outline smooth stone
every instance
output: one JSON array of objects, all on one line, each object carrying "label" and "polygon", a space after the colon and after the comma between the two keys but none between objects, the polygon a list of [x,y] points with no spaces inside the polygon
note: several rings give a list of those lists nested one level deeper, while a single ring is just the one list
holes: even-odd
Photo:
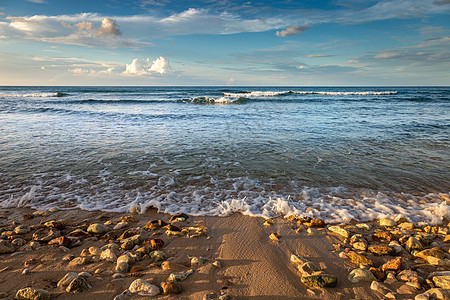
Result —
[{"label": "smooth stone", "polygon": [[375,276],[372,273],[372,272],[366,269],[364,269],[359,268],[351,271],[348,277],[348,280],[353,283],[356,283],[361,281],[365,281],[370,282],[376,280]]},{"label": "smooth stone", "polygon": [[328,230],[338,234],[346,238],[348,238],[350,234],[349,233],[346,229],[342,228],[339,226],[330,226],[329,225]]},{"label": "smooth stone", "polygon": [[69,247],[71,246],[71,240],[65,236],[61,236],[56,238],[55,238],[49,241],[48,244],[51,245],[56,245],[60,246]]},{"label": "smooth stone", "polygon": [[417,272],[410,270],[404,270],[399,273],[398,272],[397,278],[398,280],[406,282],[421,282],[422,280],[423,279],[419,276]]},{"label": "smooth stone", "polygon": [[427,300],[431,299],[444,300],[449,300],[450,298],[450,290],[448,289],[437,288],[433,288],[421,294],[415,296],[414,300]]},{"label": "smooth stone", "polygon": [[84,271],[79,273],[78,272],[78,276],[83,276],[85,278],[89,278],[93,276],[89,273]]},{"label": "smooth stone", "polygon": [[113,262],[117,260],[117,257],[114,252],[110,249],[106,249],[100,253],[100,259],[103,260],[109,261]]},{"label": "smooth stone", "polygon": [[15,296],[16,300],[45,300],[50,299],[50,295],[48,291],[41,289],[37,289],[30,287],[29,287],[18,290]]},{"label": "smooth stone", "polygon": [[175,282],[162,282],[161,285],[162,291],[163,289],[163,294],[167,295],[168,294],[180,294],[182,291],[182,286]]},{"label": "smooth stone", "polygon": [[160,288],[141,279],[136,279],[130,284],[129,289],[131,293],[138,293],[142,295],[149,296],[154,296],[159,294],[160,292]]},{"label": "smooth stone", "polygon": [[125,262],[130,265],[134,263],[135,263],[135,258],[129,253],[125,254],[124,254],[118,257],[120,258],[117,259],[117,263],[124,262]]},{"label": "smooth stone", "polygon": [[379,225],[381,226],[392,227],[397,225],[396,221],[392,220],[394,219],[388,218],[384,218],[379,221]]},{"label": "smooth stone", "polygon": [[221,264],[220,261],[215,260],[212,264],[214,266],[218,268],[221,268]]},{"label": "smooth stone", "polygon": [[192,269],[190,269],[184,272],[172,273],[169,276],[168,281],[172,281],[176,282],[185,280],[188,276],[189,276],[195,271]]},{"label": "smooth stone", "polygon": [[83,276],[77,276],[77,278],[73,279],[69,284],[66,289],[66,292],[73,293],[81,293],[81,292],[89,290],[91,287]]},{"label": "smooth stone", "polygon": [[450,276],[433,276],[432,279],[436,286],[442,288],[446,289],[450,289]]},{"label": "smooth stone", "polygon": [[410,231],[412,231],[414,229],[414,225],[413,223],[405,222],[400,224],[399,223],[398,227],[405,230]]},{"label": "smooth stone", "polygon": [[380,240],[385,240],[390,241],[392,240],[392,236],[391,232],[387,231],[378,231],[373,234],[374,237]]},{"label": "smooth stone", "polygon": [[101,256],[102,251],[97,247],[89,247],[89,249],[88,249],[90,254],[93,255],[97,256]]},{"label": "smooth stone", "polygon": [[407,295],[411,295],[415,293],[416,291],[417,290],[413,287],[406,284],[404,284],[400,286],[396,291],[398,294]]},{"label": "smooth stone", "polygon": [[207,261],[209,260],[208,258],[200,257],[192,257],[191,260],[191,267],[196,268],[196,267],[200,267],[202,265]]},{"label": "smooth stone", "polygon": [[305,276],[301,278],[301,282],[307,286],[310,287],[335,287],[337,284],[337,277],[333,275],[325,274],[320,274],[322,275],[317,275]]},{"label": "smooth stone", "polygon": [[416,290],[420,290],[422,288],[420,283],[416,282],[406,282],[406,285],[410,286],[416,289]]},{"label": "smooth stone", "polygon": [[87,229],[88,234],[89,233],[96,234],[103,234],[107,232],[108,230],[108,228],[102,224],[98,223],[93,223],[95,224],[91,224]]},{"label": "smooth stone", "polygon": [[369,224],[365,223],[360,223],[356,224],[356,226],[357,228],[367,230],[367,231],[371,229],[373,227]]},{"label": "smooth stone", "polygon": [[429,264],[442,267],[450,267],[450,259],[441,259],[431,256],[427,256],[426,259]]},{"label": "smooth stone", "polygon": [[115,253],[116,252],[120,249],[120,246],[119,245],[114,243],[109,243],[111,244],[108,244],[100,248],[103,251],[109,249]]},{"label": "smooth stone", "polygon": [[23,275],[27,275],[31,273],[31,270],[29,268],[25,268],[22,272],[21,274]]},{"label": "smooth stone", "polygon": [[93,261],[92,257],[77,257],[75,258],[69,262],[69,266],[83,265],[91,263],[93,263]]},{"label": "smooth stone", "polygon": [[128,223],[126,222],[120,222],[114,226],[113,229],[115,230],[119,230],[124,228],[128,226]]},{"label": "smooth stone", "polygon": [[373,290],[377,291],[385,295],[388,293],[393,293],[393,291],[383,284],[376,281],[373,281],[371,284],[370,288]]},{"label": "smooth stone", "polygon": [[364,256],[357,253],[353,251],[351,251],[347,253],[347,256],[351,262],[359,266],[359,265],[363,264],[371,266],[374,265],[373,261]]},{"label": "smooth stone", "polygon": [[64,287],[70,284],[70,282],[74,279],[78,277],[78,274],[73,272],[70,272],[66,274],[57,284],[58,287]]},{"label": "smooth stone", "polygon": [[171,217],[169,220],[170,223],[175,222],[175,221],[182,222],[188,219],[189,217],[189,216],[183,213],[178,213],[180,214],[177,214]]},{"label": "smooth stone", "polygon": [[361,251],[366,251],[368,246],[367,242],[361,241],[357,241],[359,242],[354,242],[352,246],[355,249]]}]

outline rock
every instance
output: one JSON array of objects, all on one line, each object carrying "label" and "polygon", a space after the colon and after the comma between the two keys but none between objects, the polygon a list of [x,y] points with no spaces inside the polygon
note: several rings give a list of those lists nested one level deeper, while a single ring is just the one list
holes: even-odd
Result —
[{"label": "rock", "polygon": [[163,292],[163,294],[167,295],[168,294],[180,294],[182,291],[182,286],[175,282],[162,282],[161,285]]},{"label": "rock", "polygon": [[279,241],[280,236],[276,233],[271,233],[269,237],[270,239],[271,240],[277,242]]},{"label": "rock", "polygon": [[128,223],[126,222],[120,222],[114,226],[113,229],[115,230],[119,230],[124,228],[128,226]]},{"label": "rock", "polygon": [[111,244],[108,244],[100,248],[103,251],[109,249],[113,251],[114,253],[118,251],[120,248],[120,246],[119,245],[114,243],[109,243]]},{"label": "rock", "polygon": [[117,257],[114,252],[110,249],[105,249],[107,250],[102,251],[100,255],[100,259],[103,260],[109,261],[113,262],[117,260]]},{"label": "rock", "polygon": [[147,281],[140,279],[136,279],[131,283],[129,287],[129,291],[132,293],[139,293],[140,295],[147,296],[154,296],[159,294],[160,293],[160,289],[156,286],[147,282]]},{"label": "rock", "polygon": [[82,238],[91,237],[91,235],[87,232],[81,229],[76,229],[74,230],[67,235],[68,236]]},{"label": "rock", "polygon": [[146,229],[152,230],[156,230],[167,225],[167,223],[162,220],[154,220],[149,222],[143,227]]},{"label": "rock", "polygon": [[392,227],[397,225],[397,224],[393,219],[389,218],[384,218],[379,221],[379,225],[381,226]]},{"label": "rock", "polygon": [[18,290],[15,296],[16,300],[45,300],[50,299],[50,295],[48,291],[41,289],[37,289],[30,287],[29,287]]},{"label": "rock", "polygon": [[444,300],[449,300],[450,298],[450,290],[448,289],[437,288],[433,288],[421,294],[415,296],[417,297],[413,298],[416,300],[427,300],[431,299]]},{"label": "rock", "polygon": [[156,250],[152,252],[148,255],[152,258],[152,260],[156,262],[161,261],[166,259],[166,254],[164,252],[157,250]]},{"label": "rock", "polygon": [[84,271],[77,274],[79,275],[77,276],[81,276],[85,278],[89,278],[93,276],[89,273]]},{"label": "rock", "polygon": [[23,235],[29,232],[30,232],[30,227],[27,225],[20,225],[14,228],[14,233],[19,235]]},{"label": "rock", "polygon": [[310,227],[321,228],[325,226],[325,222],[323,220],[319,219],[312,219],[310,223]]},{"label": "rock", "polygon": [[388,293],[392,293],[394,292],[383,284],[376,281],[373,281],[371,284],[370,288],[373,290],[377,291],[385,295]]},{"label": "rock", "polygon": [[372,273],[372,272],[366,269],[362,269],[358,268],[351,271],[348,277],[348,280],[353,283],[356,283],[362,281],[371,282],[376,280],[375,276]]},{"label": "rock", "polygon": [[307,286],[310,287],[335,287],[337,284],[337,277],[333,275],[325,274],[320,274],[322,275],[317,275],[305,276],[301,278],[301,282]]},{"label": "rock", "polygon": [[349,236],[349,232],[346,229],[342,228],[339,226],[330,226],[329,225],[328,230],[338,234],[346,238],[350,237]]},{"label": "rock", "polygon": [[214,266],[218,268],[221,268],[221,263],[219,261],[215,260],[212,264]]},{"label": "rock", "polygon": [[60,236],[60,232],[58,230],[54,230],[49,228],[41,228],[34,233],[32,237],[33,239],[34,240],[47,243],[48,242],[55,238],[59,237]]},{"label": "rock", "polygon": [[391,270],[396,271],[400,270],[402,263],[403,262],[401,257],[397,257],[397,258],[389,260],[389,261],[382,265],[381,270],[384,272],[388,270]]},{"label": "rock", "polygon": [[176,282],[185,280],[187,277],[191,275],[194,271],[193,269],[190,269],[184,272],[172,273],[171,273],[167,281]]},{"label": "rock", "polygon": [[151,250],[156,250],[164,246],[164,243],[162,239],[151,239],[151,240],[143,242],[143,244],[141,245],[147,246],[147,245],[149,246]]},{"label": "rock", "polygon": [[356,227],[360,229],[366,230],[368,230],[366,231],[371,230],[372,226],[370,224],[364,223],[359,223],[355,225],[357,226]]},{"label": "rock", "polygon": [[445,259],[446,255],[442,250],[434,249],[426,249],[424,250],[419,252],[414,255],[417,257],[421,257],[419,258],[427,259],[428,256],[431,256],[440,259]]},{"label": "rock", "polygon": [[422,287],[420,283],[416,282],[406,282],[406,285],[410,286],[417,290],[420,290]]},{"label": "rock", "polygon": [[164,270],[168,270],[177,271],[186,270],[187,268],[186,266],[172,262],[168,261],[164,261],[161,265],[161,268]]},{"label": "rock", "polygon": [[393,251],[393,249],[391,247],[383,245],[371,245],[373,246],[369,246],[368,249],[371,253],[373,253],[377,255],[388,255],[392,253]]},{"label": "rock", "polygon": [[54,220],[51,220],[46,222],[45,221],[44,226],[52,228],[57,228],[55,229],[61,230],[65,228],[65,224],[63,222]]},{"label": "rock", "polygon": [[373,234],[374,238],[381,240],[391,241],[392,240],[392,236],[391,232],[387,231],[378,231]]},{"label": "rock", "polygon": [[86,256],[88,257],[77,257],[73,259],[69,262],[69,266],[85,265],[94,262],[92,258],[93,257]]},{"label": "rock", "polygon": [[14,247],[7,241],[3,240],[0,240],[0,254],[11,253],[15,251]]},{"label": "rock", "polygon": [[299,256],[292,254],[291,255],[290,260],[294,265],[299,265],[307,262],[309,261]]},{"label": "rock", "polygon": [[347,256],[351,262],[359,266],[359,265],[364,264],[362,265],[367,265],[371,266],[374,265],[373,261],[364,256],[357,253],[353,251],[349,251],[347,254]]},{"label": "rock", "polygon": [[129,268],[129,264],[123,261],[119,262],[118,262],[116,266],[115,271],[119,273],[124,273],[128,272]]},{"label": "rock", "polygon": [[410,270],[403,270],[397,275],[397,279],[400,281],[409,282],[421,282],[422,280],[423,279],[419,276],[417,272]]},{"label": "rock", "polygon": [[273,221],[271,220],[266,220],[263,224],[264,226],[269,227],[273,225]]},{"label": "rock", "polygon": [[27,275],[31,273],[31,270],[29,268],[25,268],[25,270],[24,268],[21,274],[23,275]]},{"label": "rock", "polygon": [[169,220],[170,223],[178,221],[181,222],[186,220],[190,217],[189,216],[183,213],[178,213],[180,214],[177,214],[171,217]]},{"label": "rock", "polygon": [[167,236],[173,236],[184,237],[184,233],[180,232],[181,231],[166,230],[166,232],[165,232]]},{"label": "rock", "polygon": [[125,239],[121,240],[121,248],[127,250],[133,249],[135,245],[139,245],[142,244],[143,240],[142,236],[138,234]]},{"label": "rock", "polygon": [[438,287],[446,289],[450,289],[450,276],[434,276],[432,279],[435,285]]},{"label": "rock", "polygon": [[86,279],[82,276],[78,276],[72,280],[69,284],[66,289],[66,292],[73,293],[81,293],[81,292],[89,290],[91,288],[89,284],[87,283]]},{"label": "rock", "polygon": [[107,231],[108,233],[108,228],[102,224],[98,223],[93,223],[87,228],[87,232],[92,234],[101,235],[106,233]]},{"label": "rock", "polygon": [[389,244],[389,248],[390,246],[393,250],[395,254],[400,254],[404,250],[402,246],[396,241],[391,241]]},{"label": "rock", "polygon": [[399,223],[398,227],[405,230],[410,231],[412,231],[414,229],[414,225],[413,223],[405,222],[400,224]]},{"label": "rock", "polygon": [[192,257],[191,260],[191,267],[196,268],[196,267],[200,267],[202,265],[207,261],[209,260],[208,258],[200,257]]},{"label": "rock", "polygon": [[71,245],[71,240],[65,236],[62,236],[55,238],[49,241],[48,244],[50,245],[54,244],[55,245],[67,247],[70,247]]},{"label": "rock", "polygon": [[221,300],[234,300],[236,299],[232,296],[228,294],[223,294],[221,295],[216,299]]},{"label": "rock", "polygon": [[91,255],[100,256],[102,252],[98,247],[89,247],[89,249],[88,250]]},{"label": "rock", "polygon": [[424,248],[422,244],[414,237],[410,237],[407,241],[405,245],[406,250],[411,253],[411,252],[416,250],[417,251],[422,251]]},{"label": "rock", "polygon": [[131,297],[132,295],[132,294],[129,289],[124,290],[121,294],[115,296],[113,300],[125,300]]},{"label": "rock", "polygon": [[298,270],[301,274],[303,276],[309,276],[313,275],[313,273],[320,271],[321,271],[321,269],[311,262],[306,262],[306,263],[299,265],[298,266]]},{"label": "rock", "polygon": [[134,263],[135,262],[135,258],[129,253],[127,253],[122,255],[117,259],[117,263],[124,262],[128,263],[130,265]]},{"label": "rock", "polygon": [[429,264],[442,267],[450,267],[450,259],[441,259],[431,256],[427,256],[426,259]]}]

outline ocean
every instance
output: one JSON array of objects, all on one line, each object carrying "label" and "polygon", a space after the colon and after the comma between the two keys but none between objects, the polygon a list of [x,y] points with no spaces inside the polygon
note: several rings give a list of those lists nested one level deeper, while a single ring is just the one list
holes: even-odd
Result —
[{"label": "ocean", "polygon": [[292,214],[320,218],[329,222],[368,221],[387,216],[401,216],[418,223],[437,224],[450,217],[450,87],[61,87],[0,87],[0,207],[20,207],[98,210],[143,212],[151,206],[162,212],[224,216],[236,212],[254,216],[274,217]]}]

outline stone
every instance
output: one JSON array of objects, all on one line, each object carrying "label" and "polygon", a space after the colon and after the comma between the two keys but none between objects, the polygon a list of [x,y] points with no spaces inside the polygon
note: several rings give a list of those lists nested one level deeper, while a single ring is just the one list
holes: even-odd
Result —
[{"label": "stone", "polygon": [[321,228],[325,226],[325,222],[321,219],[312,219],[310,223],[310,227]]},{"label": "stone", "polygon": [[70,272],[66,274],[57,284],[58,287],[64,287],[70,284],[70,282],[74,279],[78,277],[78,274],[73,272]]},{"label": "stone", "polygon": [[379,221],[379,225],[381,226],[392,227],[397,225],[396,221],[392,220],[394,219],[388,218],[384,218]]},{"label": "stone", "polygon": [[139,234],[126,238],[121,240],[121,248],[127,250],[133,249],[135,245],[139,245],[142,244],[143,240],[142,236]]},{"label": "stone", "polygon": [[84,265],[94,262],[92,258],[92,257],[87,256],[89,257],[77,257],[73,259],[69,262],[69,266],[73,266]]},{"label": "stone", "polygon": [[170,294],[180,294],[182,291],[182,286],[175,282],[162,282],[161,285],[162,291],[163,289],[163,294],[167,295]]},{"label": "stone", "polygon": [[45,300],[50,299],[50,295],[48,291],[41,289],[37,289],[30,287],[29,287],[18,290],[15,296],[15,299],[20,300]]},{"label": "stone", "polygon": [[449,300],[450,298],[450,290],[448,289],[437,288],[433,288],[421,294],[415,296],[414,300],[427,300],[431,299],[444,300]]},{"label": "stone", "polygon": [[396,241],[391,241],[389,244],[389,248],[390,246],[393,250],[395,254],[400,254],[404,250],[402,246]]},{"label": "stone", "polygon": [[54,230],[49,228],[41,228],[34,233],[32,237],[33,239],[34,240],[42,242],[48,242],[51,240],[60,236],[60,232],[58,230]]},{"label": "stone", "polygon": [[306,263],[299,265],[298,266],[298,270],[301,274],[303,276],[308,276],[312,275],[316,272],[321,271],[321,269],[313,263],[311,262],[306,262]]},{"label": "stone", "polygon": [[114,252],[110,249],[106,249],[100,253],[100,259],[103,260],[109,261],[113,262],[117,260],[117,257]]},{"label": "stone", "polygon": [[66,236],[68,236],[81,238],[92,237],[90,236],[92,235],[87,232],[81,229],[76,229],[72,231]]},{"label": "stone", "polygon": [[172,273],[171,273],[167,281],[176,282],[185,280],[187,277],[191,275],[194,271],[193,269],[190,269],[184,272]]},{"label": "stone", "polygon": [[337,277],[333,275],[325,274],[319,274],[321,275],[317,275],[305,276],[301,278],[301,282],[304,284],[309,287],[335,287],[337,284]]},{"label": "stone", "polygon": [[196,268],[196,267],[200,267],[202,265],[207,261],[209,260],[208,258],[200,257],[192,257],[191,260],[191,267]]},{"label": "stone", "polygon": [[414,255],[417,257],[421,257],[419,258],[427,259],[428,256],[431,256],[440,259],[444,259],[446,258],[446,254],[441,250],[435,249],[426,249],[424,250],[419,252]]},{"label": "stone", "polygon": [[78,276],[70,282],[66,289],[66,292],[73,293],[81,293],[81,292],[89,290],[91,287],[83,276]]},{"label": "stone", "polygon": [[11,253],[15,251],[14,247],[7,241],[5,240],[0,240],[0,254],[2,254]]},{"label": "stone", "polygon": [[435,285],[438,287],[446,289],[450,289],[450,276],[433,276],[432,279]]},{"label": "stone", "polygon": [[25,270],[24,268],[21,274],[23,275],[27,275],[31,273],[31,270],[29,268],[25,268]]},{"label": "stone", "polygon": [[108,244],[100,248],[103,251],[109,249],[113,251],[114,253],[118,251],[120,248],[121,247],[117,244],[115,243],[112,243]]},{"label": "stone", "polygon": [[273,221],[271,220],[266,220],[263,224],[264,226],[269,227],[273,225]]},{"label": "stone", "polygon": [[140,279],[136,279],[130,284],[129,288],[128,288],[131,293],[139,293],[140,295],[147,296],[155,296],[159,294],[160,292],[160,288],[155,285],[151,284],[144,280]]},{"label": "stone", "polygon": [[366,269],[362,269],[358,268],[351,271],[348,277],[348,280],[353,283],[356,283],[362,281],[371,282],[377,279],[375,277],[372,273],[372,272]]},{"label": "stone", "polygon": [[356,224],[356,227],[360,229],[367,230],[367,231],[371,230],[372,226],[370,224],[364,223],[360,223]]},{"label": "stone", "polygon": [[349,251],[347,254],[347,256],[351,262],[359,266],[360,264],[372,266],[374,265],[373,261],[364,256],[357,253],[353,251]]},{"label": "stone", "polygon": [[420,283],[416,282],[406,282],[406,285],[410,286],[417,290],[420,290],[422,287]]},{"label": "stone", "polygon": [[19,235],[23,235],[29,232],[30,232],[30,227],[27,225],[20,225],[14,228],[14,233]]},{"label": "stone", "polygon": [[106,233],[107,231],[108,233],[108,228],[102,224],[98,223],[93,223],[87,228],[87,232],[92,234],[101,235]]},{"label": "stone", "polygon": [[218,268],[221,268],[222,267],[220,261],[216,260],[214,261],[213,261],[212,265]]},{"label": "stone", "polygon": [[166,230],[166,232],[165,232],[167,236],[173,236],[184,237],[184,233],[180,232],[182,231]]},{"label": "stone", "polygon": [[160,261],[165,260],[167,256],[166,255],[165,253],[159,250],[152,251],[149,255],[153,261],[157,262]]},{"label": "stone", "polygon": [[186,220],[190,217],[189,216],[183,213],[178,213],[180,214],[177,214],[171,217],[169,220],[170,223],[178,221],[181,222]]},{"label": "stone", "polygon": [[329,225],[328,230],[338,234],[346,238],[348,238],[350,234],[349,233],[346,229],[342,228],[339,226],[330,226]]},{"label": "stone", "polygon": [[376,281],[373,281],[371,284],[370,288],[373,290],[377,291],[385,295],[390,292],[394,292],[393,291],[383,284]]},{"label": "stone", "polygon": [[69,247],[71,246],[71,240],[65,236],[61,236],[56,238],[55,238],[49,241],[48,244],[51,245],[56,245],[60,246]]},{"label": "stone", "polygon": [[404,230],[411,231],[414,229],[414,225],[413,223],[405,222],[400,224],[399,223],[398,227]]},{"label": "stone", "polygon": [[152,239],[147,242],[146,240],[143,244],[144,246],[148,245],[149,246],[151,250],[156,250],[164,246],[164,243],[162,239]]},{"label": "stone", "polygon": [[414,237],[410,237],[407,241],[405,245],[406,250],[411,253],[413,251],[422,251],[424,248],[422,244]]},{"label": "stone", "polygon": [[388,255],[392,253],[393,253],[393,249],[391,247],[383,245],[371,245],[373,246],[369,246],[368,249],[371,253],[373,253],[377,255]]},{"label": "stone", "polygon": [[168,270],[177,271],[186,270],[187,268],[186,266],[172,262],[168,261],[164,261],[161,265],[161,268],[164,270]]},{"label": "stone", "polygon": [[122,255],[117,259],[117,263],[124,262],[128,263],[130,265],[134,263],[135,262],[135,258],[129,253],[127,253]]},{"label": "stone", "polygon": [[450,267],[450,259],[440,259],[433,256],[427,256],[426,259],[429,264],[442,267]]},{"label": "stone", "polygon": [[124,290],[121,294],[115,296],[113,300],[124,300],[129,299],[132,295],[132,294],[129,289]]},{"label": "stone", "polygon": [[381,240],[391,241],[392,240],[392,236],[391,232],[387,231],[378,231],[373,234],[374,238]]},{"label": "stone", "polygon": [[156,230],[167,225],[167,223],[162,220],[154,220],[149,222],[143,227],[146,229],[152,230]]},{"label": "stone", "polygon": [[129,268],[129,264],[125,262],[121,261],[122,262],[118,262],[116,266],[115,271],[119,273],[124,273],[128,272]]},{"label": "stone", "polygon": [[291,255],[290,260],[294,265],[299,265],[307,262],[309,261],[299,256],[292,254]]},{"label": "stone", "polygon": [[419,276],[417,272],[410,270],[403,270],[397,275],[397,279],[400,281],[409,282],[421,282],[422,280],[423,279]]},{"label": "stone", "polygon": [[95,247],[89,247],[89,249],[88,250],[91,255],[100,256],[102,252],[100,249],[101,248]]},{"label": "stone", "polygon": [[392,259],[387,262],[386,263],[382,265],[381,270],[384,272],[388,270],[391,270],[396,271],[400,270],[400,268],[402,264],[402,259],[401,257],[397,257],[397,258]]},{"label": "stone", "polygon": [[114,226],[113,229],[115,230],[119,230],[124,228],[128,226],[128,223],[126,222],[120,222]]}]

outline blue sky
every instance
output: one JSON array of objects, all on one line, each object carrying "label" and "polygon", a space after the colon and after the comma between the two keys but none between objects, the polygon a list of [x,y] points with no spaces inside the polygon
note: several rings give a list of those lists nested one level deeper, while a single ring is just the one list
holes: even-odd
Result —
[{"label": "blue sky", "polygon": [[162,0],[134,0],[130,1],[110,0],[0,0],[0,85],[283,85],[291,86],[422,85],[450,85],[450,0],[400,0],[380,1],[344,0],[324,1],[302,0],[261,1],[207,0],[184,1]]}]

